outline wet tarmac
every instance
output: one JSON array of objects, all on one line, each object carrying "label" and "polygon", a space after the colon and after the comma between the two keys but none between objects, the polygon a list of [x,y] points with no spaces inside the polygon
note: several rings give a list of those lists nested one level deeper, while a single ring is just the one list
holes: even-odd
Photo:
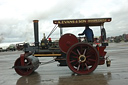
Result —
[{"label": "wet tarmac", "polygon": [[[92,73],[88,75],[74,75],[71,70],[67,67],[59,67],[57,66],[58,62],[51,63],[46,65],[40,66],[32,75],[24,77],[19,76],[11,67],[12,67],[15,61],[19,56],[19,55],[24,52],[19,51],[11,52],[0,52],[0,85],[128,85],[128,43],[111,43],[108,48],[107,46],[106,52],[107,50],[107,56],[110,56],[111,61],[112,59],[111,66],[112,67],[106,67],[106,64],[102,65],[99,65],[96,70]],[[48,61],[52,59],[53,58],[39,58],[41,62],[42,61]]]}]

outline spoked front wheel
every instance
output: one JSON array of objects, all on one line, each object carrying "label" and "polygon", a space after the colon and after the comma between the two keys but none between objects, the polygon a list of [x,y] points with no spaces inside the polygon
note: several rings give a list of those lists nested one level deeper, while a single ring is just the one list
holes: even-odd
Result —
[{"label": "spoked front wheel", "polygon": [[92,46],[88,44],[84,43],[78,43],[76,44],[75,44],[68,50],[67,55],[67,64],[70,69],[74,72],[78,74],[88,74],[94,71],[98,65],[99,61],[99,56],[97,50]]}]

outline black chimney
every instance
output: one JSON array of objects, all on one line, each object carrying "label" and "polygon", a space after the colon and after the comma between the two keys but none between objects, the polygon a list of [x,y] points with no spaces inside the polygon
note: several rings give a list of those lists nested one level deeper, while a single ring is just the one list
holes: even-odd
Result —
[{"label": "black chimney", "polygon": [[35,46],[38,46],[39,48],[39,41],[38,28],[38,20],[33,20],[34,24],[34,34],[35,42]]}]

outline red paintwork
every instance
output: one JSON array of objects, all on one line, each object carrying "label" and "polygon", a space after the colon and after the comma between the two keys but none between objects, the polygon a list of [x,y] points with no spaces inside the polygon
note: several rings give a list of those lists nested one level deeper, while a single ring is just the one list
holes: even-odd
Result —
[{"label": "red paintwork", "polygon": [[78,40],[76,36],[72,34],[68,33],[66,34],[65,34],[62,36],[61,37],[59,40],[59,48],[60,48],[62,52],[66,53],[71,46],[79,42],[78,41]]},{"label": "red paintwork", "polygon": [[[26,76],[31,74],[33,71],[32,67],[30,70],[30,68],[26,69],[23,69],[15,68],[16,73],[22,76]],[[15,62],[14,66],[21,66],[21,59],[19,57]],[[27,58],[24,59],[28,60],[29,63],[30,61],[29,65],[32,65],[32,62]],[[25,64],[24,62],[24,66],[27,66],[26,62]],[[22,56],[23,56],[23,55],[22,54]],[[22,62],[23,62],[23,61],[22,60]]]},{"label": "red paintwork", "polygon": [[99,65],[103,65],[105,62],[105,56],[107,52],[104,51],[106,47],[104,46],[100,46],[99,48],[98,44],[96,47],[99,53],[99,57],[102,58],[99,62]]},{"label": "red paintwork", "polygon": [[24,62],[25,54],[21,54],[20,57],[21,66],[24,66],[26,64]]},{"label": "red paintwork", "polygon": [[[85,43],[79,43],[75,44],[68,50],[67,55],[67,64],[70,69],[74,72],[78,74],[88,74],[94,71],[98,65],[99,59],[99,57],[96,49],[90,45]],[[80,62],[79,60],[79,56],[82,55],[86,56],[86,60],[84,62]]]}]

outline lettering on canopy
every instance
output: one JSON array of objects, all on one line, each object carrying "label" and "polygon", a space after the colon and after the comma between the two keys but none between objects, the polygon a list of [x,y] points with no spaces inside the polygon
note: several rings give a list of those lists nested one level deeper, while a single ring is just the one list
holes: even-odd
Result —
[{"label": "lettering on canopy", "polygon": [[60,20],[56,21],[55,20],[54,24],[71,24],[82,23],[86,23],[86,20],[62,20],[58,21]]},{"label": "lettering on canopy", "polygon": [[106,22],[110,22],[112,20],[110,19],[78,19],[76,20],[54,20],[53,23],[56,24],[76,24],[89,23],[95,23]]},{"label": "lettering on canopy", "polygon": [[95,22],[93,23],[100,22],[106,22],[108,20],[106,19],[96,19],[92,20],[88,20],[88,23],[92,23]]}]

